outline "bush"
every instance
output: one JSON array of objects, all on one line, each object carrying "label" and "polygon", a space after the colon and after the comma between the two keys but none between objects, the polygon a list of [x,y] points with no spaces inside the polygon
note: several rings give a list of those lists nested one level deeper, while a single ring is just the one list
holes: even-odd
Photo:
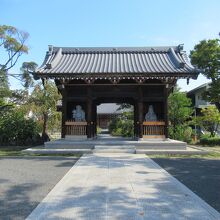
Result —
[{"label": "bush", "polygon": [[132,137],[134,134],[134,122],[133,120],[129,120],[129,119],[125,121],[122,123],[122,136],[125,137]]},{"label": "bush", "polygon": [[116,118],[110,122],[109,126],[109,130],[112,135],[115,136],[132,137],[134,134],[134,122],[131,118],[132,115],[133,114],[125,112],[127,113],[123,113],[123,115]]},{"label": "bush", "polygon": [[97,125],[96,130],[97,134],[100,134],[102,129],[98,126]]},{"label": "bush", "polygon": [[206,135],[205,135],[201,137],[200,140],[200,144],[205,145],[220,145],[220,137],[209,137]]},{"label": "bush", "polygon": [[37,124],[31,119],[26,119],[23,113],[16,109],[15,109],[0,116],[0,145],[23,145],[21,146],[28,145],[41,144],[39,135],[37,131]]},{"label": "bush", "polygon": [[183,141],[189,143],[191,142],[192,138],[192,128],[188,126],[184,125],[179,125],[174,128],[173,127],[169,127],[169,137],[172,139]]}]

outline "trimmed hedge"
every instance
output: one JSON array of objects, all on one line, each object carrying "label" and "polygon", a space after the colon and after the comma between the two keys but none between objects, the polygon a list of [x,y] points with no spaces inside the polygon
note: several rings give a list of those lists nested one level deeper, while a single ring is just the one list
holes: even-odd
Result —
[{"label": "trimmed hedge", "polygon": [[205,145],[220,145],[220,137],[201,137],[200,142],[200,144]]}]

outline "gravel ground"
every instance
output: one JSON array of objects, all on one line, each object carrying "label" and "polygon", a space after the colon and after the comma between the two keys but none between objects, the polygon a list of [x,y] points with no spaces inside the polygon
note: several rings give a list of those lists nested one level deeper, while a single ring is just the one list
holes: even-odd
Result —
[{"label": "gravel ground", "polygon": [[77,159],[69,157],[0,157],[0,219],[9,220],[14,219],[18,220],[25,219],[39,203],[65,174],[69,169],[73,166]]},{"label": "gravel ground", "polygon": [[198,195],[209,204],[213,207],[220,212],[220,159],[215,159],[193,158],[151,158],[167,171],[180,181]]}]

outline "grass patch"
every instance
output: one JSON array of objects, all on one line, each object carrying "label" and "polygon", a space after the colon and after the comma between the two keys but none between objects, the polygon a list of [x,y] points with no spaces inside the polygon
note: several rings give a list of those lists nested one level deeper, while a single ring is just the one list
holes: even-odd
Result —
[{"label": "grass patch", "polygon": [[[56,153],[58,154],[30,154],[22,152],[22,150],[27,149],[27,147],[17,146],[10,146],[8,147],[0,147],[0,157],[11,156],[32,156],[30,157],[37,156],[54,156],[52,157],[56,156],[59,157],[57,156],[64,157],[62,156],[67,157],[75,157],[79,158],[83,155],[82,154],[76,153],[60,154]],[[42,149],[42,147],[37,147],[34,149]]]},{"label": "grass patch", "polygon": [[153,159],[154,158],[195,158],[212,159],[219,159],[220,161],[220,152],[213,152],[213,151],[206,154],[194,154],[190,155],[178,154],[158,154],[148,155],[149,157]]},{"label": "grass patch", "polygon": [[[28,154],[28,156],[45,156],[49,157],[47,156],[54,157],[74,157],[79,158],[83,155],[81,154],[75,154],[77,153],[73,154],[70,153],[66,154],[61,154],[57,153],[55,154]],[[27,155],[26,153],[25,155]]]},{"label": "grass patch", "polygon": [[24,154],[22,151],[22,150],[27,148],[28,147],[16,146],[9,146],[5,147],[0,147],[0,156],[23,156]]},{"label": "grass patch", "polygon": [[195,146],[200,149],[204,149],[210,151],[219,152],[220,154],[220,146],[217,145],[213,146],[206,145],[202,146]]},{"label": "grass patch", "polygon": [[196,146],[197,149],[209,151],[208,152],[207,154],[161,154],[147,155],[151,158],[195,158],[212,159],[219,159],[220,161],[220,146],[216,145],[217,146]]}]

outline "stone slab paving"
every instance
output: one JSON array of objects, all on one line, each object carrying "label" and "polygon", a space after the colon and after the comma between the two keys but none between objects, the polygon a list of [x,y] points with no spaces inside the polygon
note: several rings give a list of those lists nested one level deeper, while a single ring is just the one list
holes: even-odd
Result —
[{"label": "stone slab paving", "polygon": [[149,158],[144,155],[120,154],[93,154],[83,156],[69,171],[29,216],[27,220],[46,219],[66,219],[89,220],[146,220],[144,219],[155,220],[166,219],[173,220],[178,219],[182,220],[189,219],[209,220],[216,219],[220,219],[220,214],[191,191]]}]

